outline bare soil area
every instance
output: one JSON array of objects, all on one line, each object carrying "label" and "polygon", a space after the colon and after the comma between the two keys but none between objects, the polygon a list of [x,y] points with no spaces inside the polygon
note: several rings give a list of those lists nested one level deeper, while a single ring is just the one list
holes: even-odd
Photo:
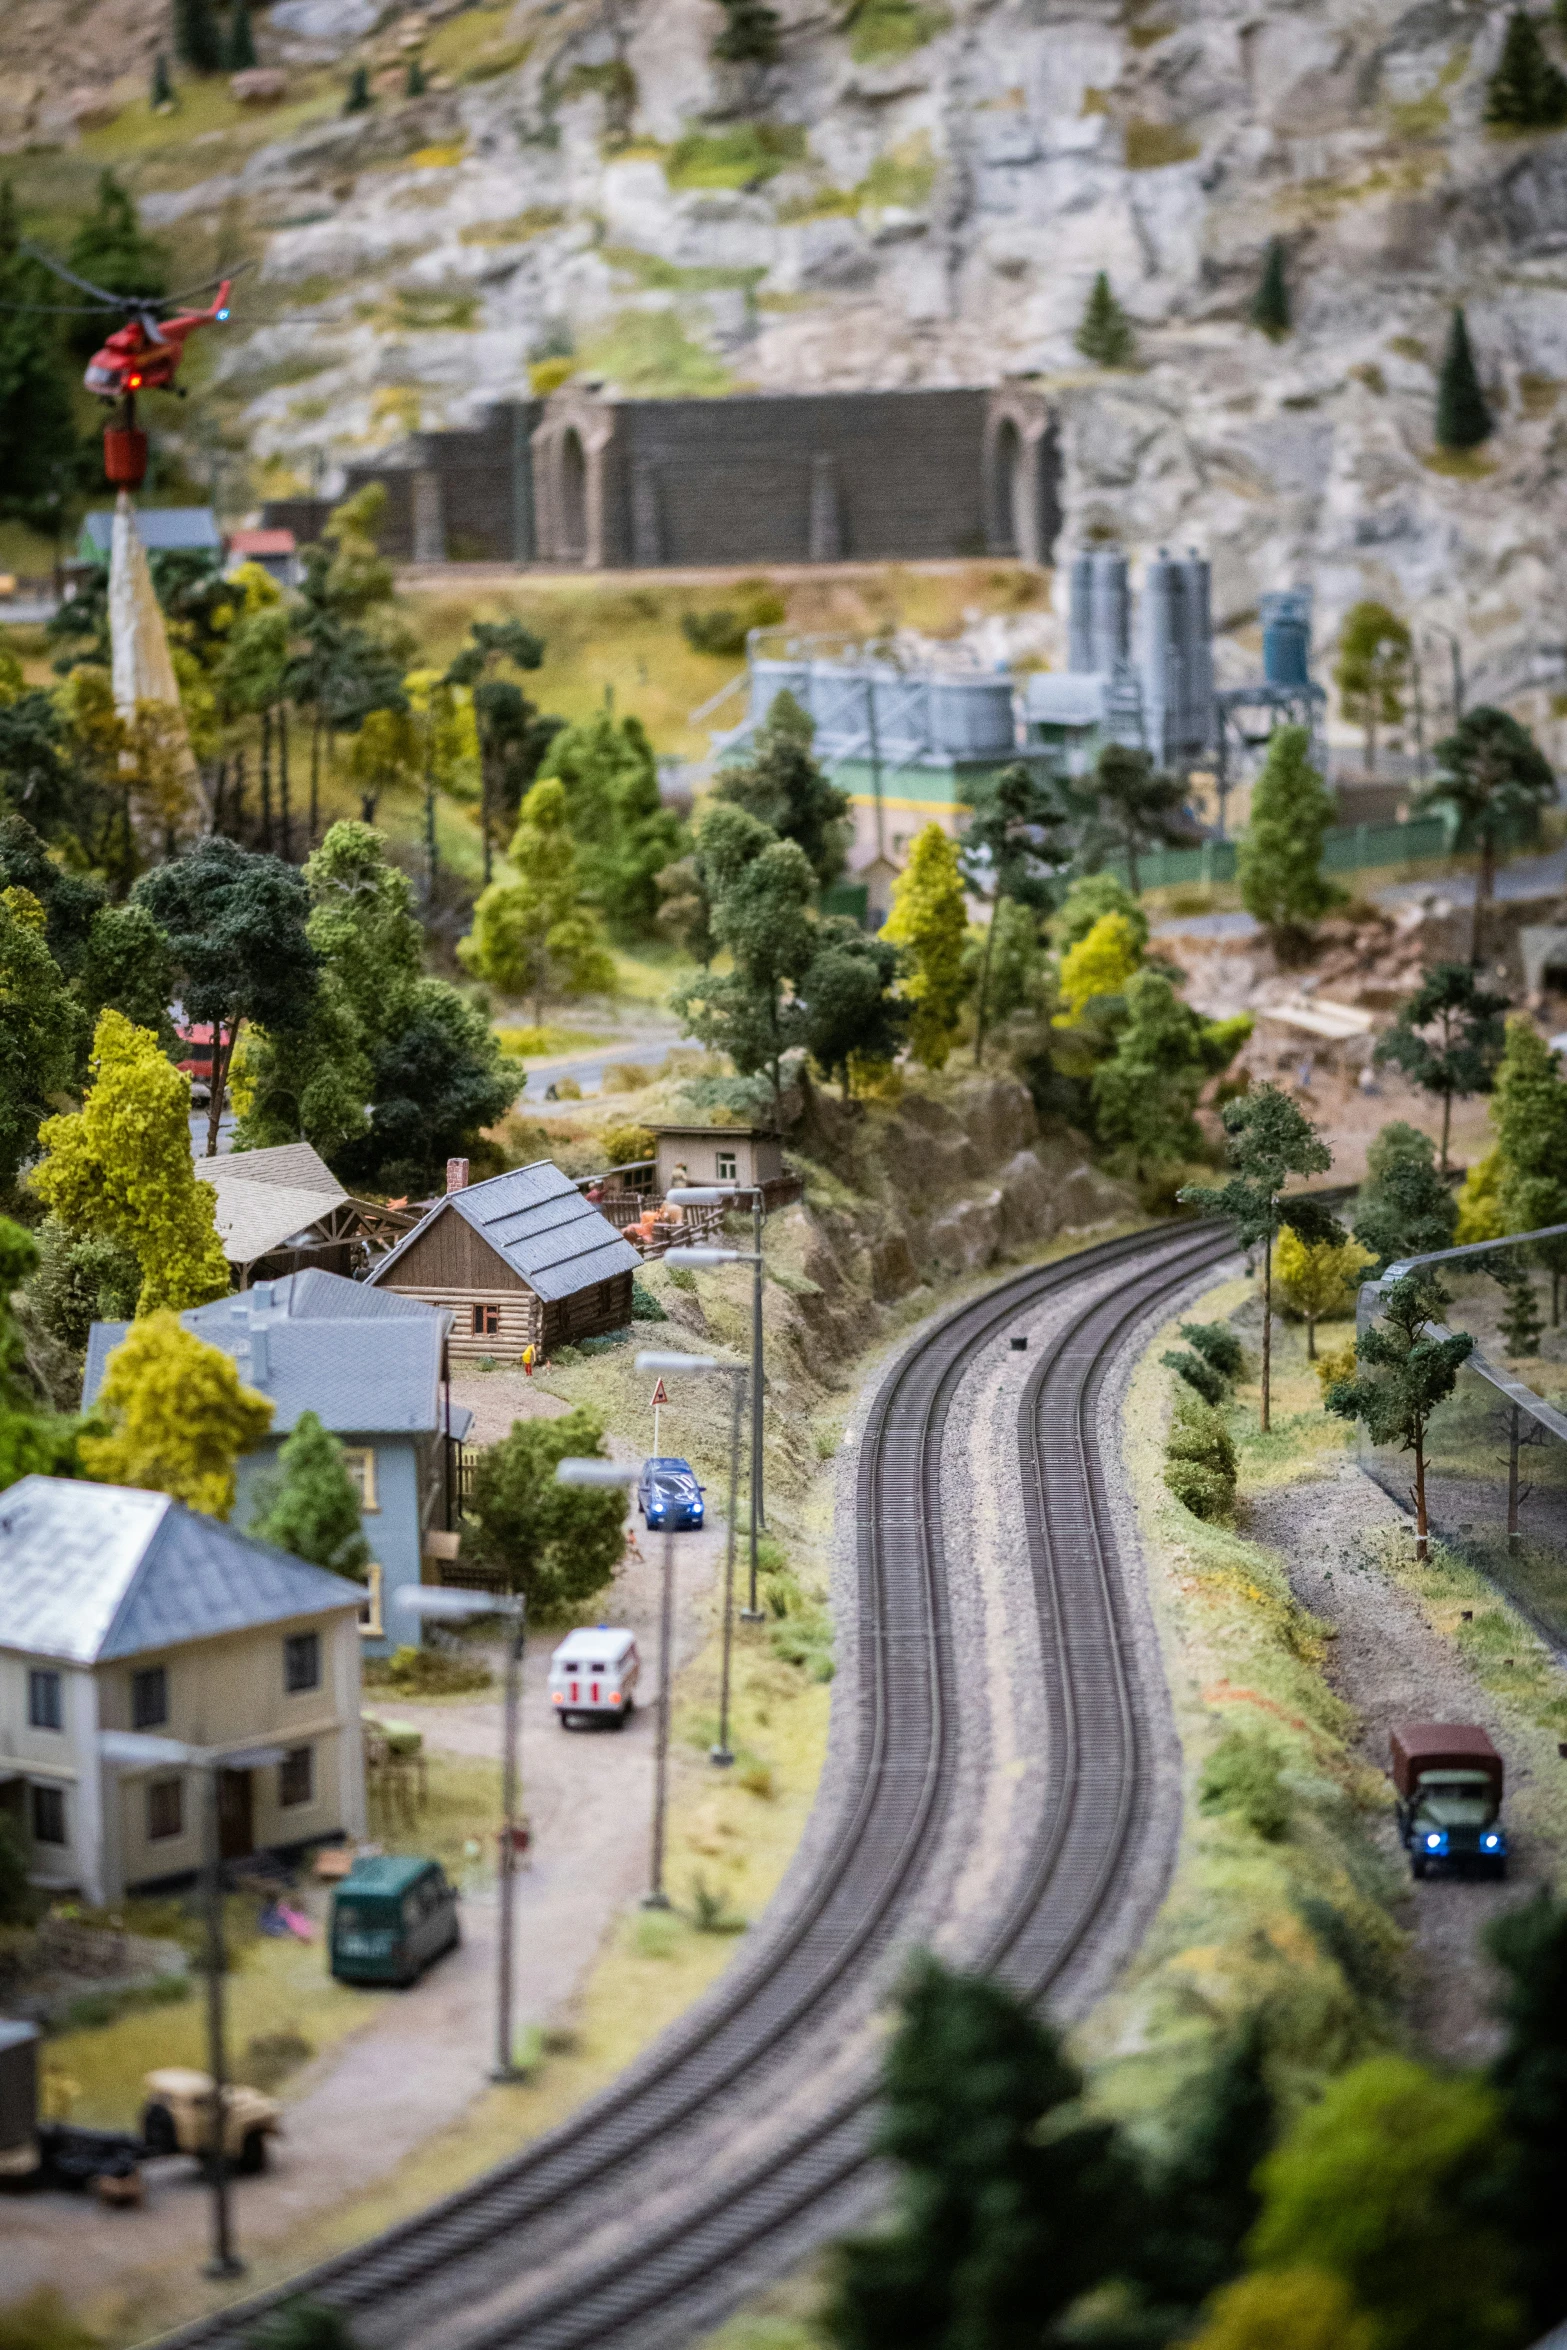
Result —
[{"label": "bare soil area", "polygon": [[[1367,1556],[1366,1537],[1405,1523],[1394,1503],[1356,1464],[1347,1460],[1328,1476],[1254,1494],[1248,1502],[1245,1531],[1280,1550],[1301,1601],[1337,1631],[1327,1669],[1332,1685],[1361,1715],[1361,1750],[1378,1772],[1387,1770],[1389,1728],[1402,1718],[1480,1722],[1506,1758],[1510,1776],[1527,1776],[1529,1765],[1504,1717],[1454,1648],[1426,1620],[1417,1602]],[[1483,1926],[1547,1875],[1550,1857],[1537,1848],[1515,1814],[1509,1821],[1513,1842],[1509,1880],[1503,1883],[1453,1876],[1410,1881],[1402,1921],[1413,1937],[1411,2022],[1420,2040],[1433,2054],[1467,2064],[1484,2062],[1497,2046],[1498,2033],[1488,2013],[1494,1977],[1478,1940]],[[1377,1835],[1391,1860],[1407,1873],[1390,1810]]]}]

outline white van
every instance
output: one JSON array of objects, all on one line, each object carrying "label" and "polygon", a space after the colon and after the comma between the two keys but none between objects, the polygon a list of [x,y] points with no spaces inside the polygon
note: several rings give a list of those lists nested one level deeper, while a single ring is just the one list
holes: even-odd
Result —
[{"label": "white van", "polygon": [[552,1656],[548,1681],[551,1703],[563,1728],[595,1719],[622,1725],[634,1711],[639,1662],[635,1635],[628,1630],[600,1625],[575,1631],[562,1642]]}]

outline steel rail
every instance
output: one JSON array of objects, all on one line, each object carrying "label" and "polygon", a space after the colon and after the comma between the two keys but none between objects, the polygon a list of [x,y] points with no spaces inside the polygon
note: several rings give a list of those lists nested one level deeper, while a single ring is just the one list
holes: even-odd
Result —
[{"label": "steel rail", "polygon": [[[547,2138],[430,2210],[272,2292],[209,2316],[169,2338],[169,2350],[230,2350],[266,2309],[303,2290],[344,2311],[367,2349],[450,2340],[472,2350],[525,2341],[529,2350],[569,2349],[625,2327],[669,2339],[668,2322],[742,2244],[750,2252],[832,2200],[866,2165],[868,2081],[859,2081],[783,2146],[716,2179],[696,2172],[678,2215],[640,2231],[635,2247],[593,2262],[590,2278],[543,2279],[588,2232],[639,2192],[638,2167],[714,2112],[768,2111],[782,2063],[826,2039],[847,2001],[888,1958],[940,1837],[946,1803],[952,1668],[939,1485],[942,1442],[956,1390],[978,1354],[1016,1314],[1122,1263],[1152,1258],[1141,1278],[1092,1303],[1048,1349],[1026,1385],[1018,1430],[1025,1467],[1024,1516],[1051,1699],[1050,1801],[1016,1899],[981,1958],[1038,1993],[1059,1975],[1111,1899],[1136,1842],[1138,1735],[1118,1589],[1103,1535],[1104,1475],[1091,1419],[1106,1367],[1129,1326],[1232,1245],[1213,1228],[1185,1225],[1132,1234],[1011,1278],[946,1318],[892,1369],[869,1413],[857,1473],[859,1717],[851,1783],[823,1855],[791,1911],[758,1933],[755,1952],[620,2080]],[[1083,1691],[1111,1702],[1097,1729],[1109,1755],[1086,1756],[1080,1720]],[[540,2286],[526,2305],[464,2320],[461,2309],[526,2293],[530,2274]],[[1065,1903],[1056,1898],[1075,1853],[1086,1885]]]}]

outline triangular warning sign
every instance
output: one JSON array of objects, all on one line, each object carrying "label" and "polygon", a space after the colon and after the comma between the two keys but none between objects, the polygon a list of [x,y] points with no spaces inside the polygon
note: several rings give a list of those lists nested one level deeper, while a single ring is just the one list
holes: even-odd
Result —
[{"label": "triangular warning sign", "polygon": [[660,1407],[668,1404],[668,1398],[663,1377],[659,1376],[651,1400],[651,1406]]}]

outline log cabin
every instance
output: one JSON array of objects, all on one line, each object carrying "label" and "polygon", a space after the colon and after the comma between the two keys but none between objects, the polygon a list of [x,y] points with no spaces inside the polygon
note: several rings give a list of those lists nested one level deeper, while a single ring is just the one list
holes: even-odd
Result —
[{"label": "log cabin", "polygon": [[635,1250],[551,1161],[543,1160],[472,1185],[464,1182],[465,1162],[453,1161],[448,1190],[417,1226],[368,1276],[370,1284],[447,1308],[453,1315],[448,1351],[453,1358],[516,1359],[530,1343],[540,1354],[627,1326],[632,1315],[632,1278],[640,1260]]}]

